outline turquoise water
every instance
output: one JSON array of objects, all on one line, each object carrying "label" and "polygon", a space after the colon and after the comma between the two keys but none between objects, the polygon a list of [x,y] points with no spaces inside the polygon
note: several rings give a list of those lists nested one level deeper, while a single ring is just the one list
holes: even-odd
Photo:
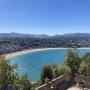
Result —
[{"label": "turquoise water", "polygon": [[[18,64],[18,72],[19,74],[23,74],[27,73],[29,77],[30,80],[35,81],[40,79],[40,75],[42,68],[42,67],[44,64],[48,64],[54,62],[58,64],[59,64],[63,63],[66,57],[66,51],[68,50],[64,49],[59,49],[61,50],[47,50],[41,51],[30,53],[25,54],[23,55],[17,56],[11,59],[11,63],[14,64]],[[79,55],[81,55],[81,56],[88,52],[90,52],[90,49],[80,49],[79,51]]]}]

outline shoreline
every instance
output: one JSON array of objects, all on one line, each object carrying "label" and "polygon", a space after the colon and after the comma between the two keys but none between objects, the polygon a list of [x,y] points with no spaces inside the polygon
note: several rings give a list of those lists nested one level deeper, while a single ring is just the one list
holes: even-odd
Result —
[{"label": "shoreline", "polygon": [[[28,49],[21,51],[19,51],[8,54],[6,54],[6,59],[9,59],[14,57],[17,56],[24,54],[35,52],[40,51],[49,50],[53,50],[64,49],[68,49],[66,48],[39,48],[35,49],[30,49],[26,50]],[[90,48],[76,48],[79,49],[90,49]]]},{"label": "shoreline", "polygon": [[31,49],[20,51],[15,52],[8,54],[6,54],[6,59],[9,59],[14,57],[17,56],[25,54],[30,53],[41,51],[48,50],[52,50],[63,49],[67,49],[65,48],[41,48],[37,49]]}]

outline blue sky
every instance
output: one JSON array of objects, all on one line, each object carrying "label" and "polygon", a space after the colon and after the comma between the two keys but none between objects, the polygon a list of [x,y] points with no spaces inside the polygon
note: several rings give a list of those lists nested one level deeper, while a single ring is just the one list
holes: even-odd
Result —
[{"label": "blue sky", "polygon": [[73,33],[81,32],[82,33],[90,33],[90,0],[0,0],[0,30],[1,34],[3,31],[4,33],[9,32],[25,33],[38,34],[47,34],[51,35],[56,34]]}]

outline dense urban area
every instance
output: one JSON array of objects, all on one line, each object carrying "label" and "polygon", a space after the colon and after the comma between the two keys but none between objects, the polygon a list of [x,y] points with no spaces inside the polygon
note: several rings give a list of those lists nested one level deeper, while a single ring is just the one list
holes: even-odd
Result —
[{"label": "dense urban area", "polygon": [[49,47],[47,48],[59,47],[63,48],[70,47],[90,47],[90,34],[78,33],[73,34],[57,35],[53,36],[41,35],[33,35],[27,34],[11,33],[1,33],[0,36],[0,51],[4,51],[5,53],[9,53],[17,51],[20,51],[25,49],[40,48],[45,48]]}]

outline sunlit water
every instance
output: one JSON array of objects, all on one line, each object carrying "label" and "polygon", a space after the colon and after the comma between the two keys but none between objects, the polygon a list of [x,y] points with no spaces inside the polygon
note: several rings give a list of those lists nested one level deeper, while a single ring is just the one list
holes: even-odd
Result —
[{"label": "sunlit water", "polygon": [[[57,50],[49,50],[39,51],[31,53],[29,53],[22,55],[14,57],[11,59],[11,63],[13,64],[17,64],[18,66],[18,73],[22,75],[23,74],[27,73],[30,80],[35,81],[40,79],[40,75],[42,68],[44,64],[48,64],[54,62],[58,64],[59,64],[63,63],[66,57],[66,53],[67,49],[61,49]],[[86,53],[90,52],[90,49],[79,49],[81,50],[77,50],[79,51],[79,55],[81,55],[81,56],[85,54]]]}]

